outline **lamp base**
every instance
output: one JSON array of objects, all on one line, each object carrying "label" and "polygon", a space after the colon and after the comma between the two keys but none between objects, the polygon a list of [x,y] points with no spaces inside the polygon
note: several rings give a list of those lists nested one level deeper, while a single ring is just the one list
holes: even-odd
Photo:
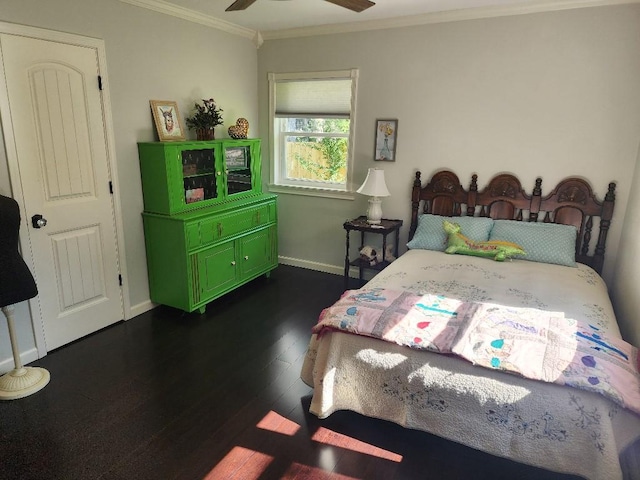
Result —
[{"label": "lamp base", "polygon": [[38,367],[22,367],[13,370],[5,374],[0,377],[0,400],[10,400],[22,398],[30,395],[42,389],[49,383],[50,375],[46,369]]},{"label": "lamp base", "polygon": [[373,197],[368,200],[369,206],[367,213],[367,222],[371,224],[380,224],[382,218],[381,199],[378,197]]}]

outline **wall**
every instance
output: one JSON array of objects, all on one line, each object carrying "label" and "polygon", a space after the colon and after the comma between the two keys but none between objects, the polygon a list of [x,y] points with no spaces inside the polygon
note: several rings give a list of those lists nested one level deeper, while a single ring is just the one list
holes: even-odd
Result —
[{"label": "wall", "polygon": [[[451,168],[466,187],[472,174],[477,172],[481,189],[496,172],[515,172],[530,192],[538,175],[543,177],[543,195],[564,177],[576,175],[588,178],[599,198],[603,198],[610,180],[617,182],[617,205],[609,237],[604,276],[611,286],[637,154],[640,132],[640,5],[587,8],[557,12],[437,24],[379,31],[267,41],[259,50],[259,86],[261,131],[268,131],[267,72],[335,70],[358,67],[360,72],[355,143],[355,184],[361,184],[369,167],[384,167],[391,196],[382,200],[385,217],[405,219],[401,240],[403,249],[408,231],[410,189],[415,170],[421,169],[424,179],[438,169]],[[280,255],[288,262],[339,273],[344,260],[344,220],[366,212],[366,199],[357,194],[355,201],[279,195]],[[399,118],[396,163],[373,162],[375,120],[379,118]]]},{"label": "wall", "polygon": [[[621,330],[624,338],[635,345],[640,347],[640,320],[637,315],[640,310],[640,297],[638,293],[638,285],[640,285],[640,267],[638,259],[640,259],[640,208],[640,192],[637,187],[640,183],[640,169],[637,165],[631,183],[636,187],[630,194],[625,217],[625,226],[623,230],[619,250],[623,253],[619,256],[613,281],[613,299],[617,314],[621,321]],[[639,148],[637,164],[640,164],[640,150]]]},{"label": "wall", "polygon": [[[226,137],[226,128],[241,116],[247,118],[251,125],[250,135],[257,136],[257,51],[251,40],[218,30],[112,0],[46,0],[24,0],[16,2],[2,0],[0,11],[0,21],[9,22],[100,38],[105,40],[118,169],[124,229],[128,278],[124,280],[128,286],[133,312],[146,308],[149,298],[141,214],[143,207],[136,142],[155,140],[155,132],[149,106],[149,99],[176,100],[183,118],[188,115],[194,100],[213,97],[224,110],[225,125],[217,129],[217,135]],[[6,158],[3,150],[0,156],[0,188],[10,195],[8,181],[2,172],[6,172]],[[0,330],[0,361],[11,356],[10,345]],[[21,329],[30,322],[28,311],[21,306],[16,322]],[[33,338],[23,347],[24,330],[20,330],[21,351],[34,346]]]}]

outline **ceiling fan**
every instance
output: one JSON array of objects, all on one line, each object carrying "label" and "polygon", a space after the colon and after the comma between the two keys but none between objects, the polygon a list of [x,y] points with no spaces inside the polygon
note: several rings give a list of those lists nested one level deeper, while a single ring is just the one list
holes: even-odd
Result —
[{"label": "ceiling fan", "polygon": [[[369,0],[324,0],[329,2],[343,7],[351,10],[355,12],[360,12],[376,4]],[[227,8],[226,7],[226,11],[230,11],[243,10],[247,8],[257,0],[237,0]]]}]

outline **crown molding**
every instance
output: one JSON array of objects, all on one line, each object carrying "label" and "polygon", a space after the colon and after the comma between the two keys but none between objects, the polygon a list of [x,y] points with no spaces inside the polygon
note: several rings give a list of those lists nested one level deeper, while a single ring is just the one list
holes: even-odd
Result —
[{"label": "crown molding", "polygon": [[611,6],[629,4],[639,4],[640,0],[535,0],[521,5],[481,7],[438,12],[379,20],[334,24],[267,31],[259,31],[240,26],[214,17],[181,7],[163,0],[119,0],[122,2],[214,28],[249,39],[259,48],[265,40],[269,40],[356,32],[396,28],[479,19],[548,12],[592,7]]},{"label": "crown molding", "polygon": [[120,0],[121,2],[158,12],[217,29],[252,40],[259,47],[262,42],[262,38],[260,32],[247,28],[192,10],[177,6],[163,0]]},{"label": "crown molding", "polygon": [[640,3],[640,0],[540,0],[516,6],[496,6],[471,8],[378,20],[326,25],[268,31],[261,31],[263,39],[268,40],[356,32],[397,28],[449,22],[519,15],[602,6],[609,6]]}]

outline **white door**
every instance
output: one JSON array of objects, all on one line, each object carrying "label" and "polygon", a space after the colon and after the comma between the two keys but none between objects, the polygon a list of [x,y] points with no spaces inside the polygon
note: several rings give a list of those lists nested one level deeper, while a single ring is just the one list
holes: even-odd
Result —
[{"label": "white door", "polygon": [[98,87],[99,64],[96,49],[8,34],[0,34],[0,44],[20,179],[26,211],[22,212],[23,219],[40,214],[48,222],[41,229],[30,226],[28,234],[34,272],[39,291],[38,302],[43,325],[46,348],[52,350],[122,319],[123,315],[113,201],[110,191],[110,177],[101,93]]}]

